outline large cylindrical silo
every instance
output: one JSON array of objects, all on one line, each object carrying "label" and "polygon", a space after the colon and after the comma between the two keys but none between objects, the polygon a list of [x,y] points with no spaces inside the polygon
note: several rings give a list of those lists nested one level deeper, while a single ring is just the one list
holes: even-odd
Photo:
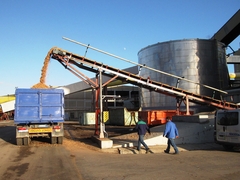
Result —
[{"label": "large cylindrical silo", "polygon": [[[197,83],[192,83],[182,80],[177,84],[178,79],[174,77],[168,76],[155,71],[153,71],[143,67],[141,70],[141,76],[160,82],[176,87],[177,86],[182,89],[198,94],[213,97],[219,99],[220,97],[220,93],[211,89],[198,85],[202,84],[223,90],[227,88],[229,83],[229,75],[226,61],[225,50],[222,43],[215,40],[195,39],[188,39],[184,40],[178,40],[159,43],[148,46],[142,49],[138,53],[138,62],[152,68],[187,79]],[[176,109],[176,98],[150,91],[146,89],[141,89],[141,104],[143,109]],[[208,106],[203,106],[196,104],[190,103],[190,110],[196,112],[213,110]],[[180,109],[185,111],[185,105],[183,104]]]}]

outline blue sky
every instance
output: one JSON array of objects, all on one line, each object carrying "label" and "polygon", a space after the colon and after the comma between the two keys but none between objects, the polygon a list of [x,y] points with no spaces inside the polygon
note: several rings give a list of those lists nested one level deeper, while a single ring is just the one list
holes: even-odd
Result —
[{"label": "blue sky", "polygon": [[[23,88],[29,88],[39,82],[44,59],[50,49],[55,46],[59,47],[79,55],[84,55],[86,48],[62,39],[62,37],[66,37],[108,52],[138,63],[137,55],[138,51],[146,46],[165,41],[196,38],[205,39],[211,38],[238,10],[240,6],[240,0],[129,0],[33,0],[0,0],[0,18],[1,22],[0,45],[0,50],[1,54],[0,59],[1,66],[0,83],[0,96],[14,93],[16,87]],[[67,85],[81,80],[63,68],[61,64],[54,60],[51,60],[46,81],[47,85],[58,86]],[[87,56],[88,58],[122,69],[133,65],[88,49]],[[235,50],[240,49],[240,38],[238,37],[229,45]],[[93,77],[93,74],[85,72],[89,77]]]}]

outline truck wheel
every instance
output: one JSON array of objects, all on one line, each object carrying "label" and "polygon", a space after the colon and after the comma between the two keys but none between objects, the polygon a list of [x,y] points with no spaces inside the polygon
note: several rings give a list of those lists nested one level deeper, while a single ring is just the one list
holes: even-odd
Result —
[{"label": "truck wheel", "polygon": [[23,139],[21,138],[16,138],[16,144],[19,146],[23,145]]},{"label": "truck wheel", "polygon": [[55,137],[51,137],[51,144],[56,144],[57,142],[57,138]]},{"label": "truck wheel", "polygon": [[29,139],[30,138],[27,137],[23,138],[23,142],[25,146],[28,146],[29,144]]},{"label": "truck wheel", "polygon": [[58,143],[58,144],[62,144],[63,142],[63,137],[57,137]]}]

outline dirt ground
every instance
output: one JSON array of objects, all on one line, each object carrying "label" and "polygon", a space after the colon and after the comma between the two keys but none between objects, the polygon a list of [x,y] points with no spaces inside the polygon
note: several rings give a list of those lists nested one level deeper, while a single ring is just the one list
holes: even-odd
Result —
[{"label": "dirt ground", "polygon": [[[64,129],[69,132],[73,139],[83,140],[91,138],[95,133],[95,125],[81,125],[76,121],[77,122],[72,121],[74,122],[65,122],[64,125]],[[125,134],[132,132],[131,130],[135,127],[133,126],[110,126],[106,125],[105,128],[108,134],[108,137],[113,137]],[[98,127],[99,129],[99,126]]]},{"label": "dirt ground", "polygon": [[[96,180],[125,179],[129,180],[144,179],[178,179],[182,180],[189,179],[219,179],[238,180],[240,175],[239,170],[239,165],[240,157],[238,152],[227,152],[220,149],[203,149],[202,145],[198,145],[200,149],[186,151],[182,151],[181,154],[176,156],[164,153],[155,153],[134,155],[130,154],[120,155],[114,152],[103,151],[92,143],[91,138],[95,131],[95,126],[81,126],[76,122],[70,124],[66,123],[64,126],[65,130],[65,135],[63,145],[57,144],[50,144],[49,139],[45,138],[33,140],[29,146],[24,146],[20,147],[15,145],[15,127],[12,122],[7,123],[3,122],[0,125],[0,144],[1,150],[0,157],[1,161],[0,166],[0,173],[1,179],[15,180],[30,179],[40,180],[45,179],[53,180],[58,179],[66,179],[73,180],[77,179]],[[127,133],[134,127],[105,126],[109,136],[115,137],[121,134]],[[144,170],[144,173],[139,174],[139,170]]]},{"label": "dirt ground", "polygon": [[[64,135],[65,139],[63,143],[67,146],[79,147],[83,147],[82,146],[96,150],[100,149],[99,148],[97,144],[93,142],[91,138],[95,135],[95,125],[81,125],[76,121],[75,123],[74,121],[68,122],[65,121],[64,126]],[[130,133],[132,133],[132,128],[133,130],[134,126],[110,126],[106,125],[105,128],[109,138],[113,137]]]}]

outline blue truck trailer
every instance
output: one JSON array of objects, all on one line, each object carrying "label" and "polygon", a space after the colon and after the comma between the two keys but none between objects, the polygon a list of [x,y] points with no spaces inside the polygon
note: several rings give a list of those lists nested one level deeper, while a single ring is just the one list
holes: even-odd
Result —
[{"label": "blue truck trailer", "polygon": [[64,131],[63,127],[64,119],[64,91],[61,89],[19,89],[16,89],[15,96],[16,96],[15,103],[14,123],[16,127],[16,145],[29,145],[31,138],[36,137],[45,137],[50,139],[51,144],[62,144],[63,142]]}]

